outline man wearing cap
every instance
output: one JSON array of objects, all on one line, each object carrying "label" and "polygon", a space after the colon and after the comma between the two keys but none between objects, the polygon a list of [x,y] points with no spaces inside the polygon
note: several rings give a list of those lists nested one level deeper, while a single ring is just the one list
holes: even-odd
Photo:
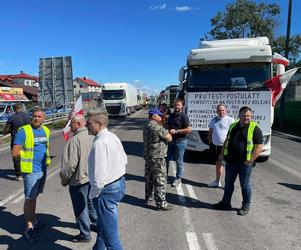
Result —
[{"label": "man wearing cap", "polygon": [[[172,210],[173,206],[167,203],[165,198],[166,192],[166,165],[165,158],[167,155],[167,144],[172,141],[172,137],[170,133],[164,128],[162,124],[163,120],[162,121],[163,114],[158,108],[153,109],[149,110],[149,121],[144,127],[143,132],[144,148],[145,170],[145,201],[148,206],[153,199],[155,199],[157,210],[166,211]],[[154,192],[154,198],[153,196],[153,190]]]}]

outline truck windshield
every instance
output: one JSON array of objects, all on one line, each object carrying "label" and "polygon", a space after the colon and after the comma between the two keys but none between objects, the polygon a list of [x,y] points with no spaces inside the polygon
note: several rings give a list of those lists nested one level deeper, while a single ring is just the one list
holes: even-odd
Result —
[{"label": "truck windshield", "polygon": [[124,90],[104,90],[102,91],[103,95],[103,99],[106,100],[118,100],[123,99],[125,98],[125,94]]},{"label": "truck windshield", "polygon": [[6,106],[4,106],[0,105],[0,113],[4,112]]},{"label": "truck windshield", "polygon": [[271,78],[271,63],[237,63],[235,64],[226,64],[206,65],[202,65],[190,66],[188,70],[188,90],[245,90],[262,90],[266,89],[263,82]]}]

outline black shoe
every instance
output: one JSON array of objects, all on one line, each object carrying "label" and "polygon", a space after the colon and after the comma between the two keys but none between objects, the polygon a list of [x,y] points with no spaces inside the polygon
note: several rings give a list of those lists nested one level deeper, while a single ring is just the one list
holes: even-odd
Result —
[{"label": "black shoe", "polygon": [[71,238],[70,240],[75,243],[87,243],[91,241],[91,236],[90,238],[86,238],[80,235],[78,235],[71,237]]},{"label": "black shoe", "polygon": [[90,226],[90,230],[94,232],[98,232],[97,225],[97,223],[91,223]]},{"label": "black shoe", "polygon": [[25,237],[29,242],[34,243],[32,242],[37,242],[39,240],[39,236],[37,234],[36,230],[33,229],[35,228],[31,228],[25,231]]},{"label": "black shoe", "polygon": [[154,197],[149,197],[145,198],[145,204],[147,205],[151,205],[151,204],[154,199]]},{"label": "black shoe", "polygon": [[173,206],[170,204],[168,204],[164,206],[157,206],[157,210],[160,211],[169,211],[173,209]]},{"label": "black shoe", "polygon": [[218,203],[213,205],[214,209],[219,210],[223,210],[228,211],[232,209],[232,208],[231,204],[227,204],[221,201]]},{"label": "black shoe", "polygon": [[250,209],[250,207],[248,206],[243,206],[238,210],[237,214],[243,216],[247,215]]}]

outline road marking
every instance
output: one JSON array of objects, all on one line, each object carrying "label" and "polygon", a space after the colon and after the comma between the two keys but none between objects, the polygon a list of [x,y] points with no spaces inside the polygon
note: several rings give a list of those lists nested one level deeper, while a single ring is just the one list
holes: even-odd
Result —
[{"label": "road marking", "polygon": [[[53,168],[57,169],[55,170],[48,175],[47,176],[47,180],[48,180],[60,171],[59,165],[58,165]],[[24,199],[25,197],[24,198],[24,193],[22,193],[22,194],[12,201],[12,203],[16,204],[17,203]]]},{"label": "road marking", "polygon": [[189,249],[192,250],[200,250],[200,245],[199,247],[197,235],[196,233],[188,232],[186,234],[187,241],[189,245]]},{"label": "road marking", "polygon": [[120,128],[130,120],[130,119],[135,117],[143,111],[144,110],[141,110],[137,112],[131,116],[126,118],[124,121],[119,124],[121,125],[114,126],[111,130],[111,132],[113,132]]},{"label": "road marking", "polygon": [[209,250],[218,250],[218,249],[215,242],[213,235],[210,233],[203,233],[203,237],[207,248]]},{"label": "road marking", "polygon": [[[199,250],[201,249],[198,241],[197,235],[194,230],[192,222],[190,213],[189,208],[185,207],[186,200],[184,192],[182,186],[182,184],[181,184],[176,187],[179,201],[183,204],[183,207],[182,207],[184,214],[184,220],[186,227],[186,236],[188,244],[190,250]],[[175,162],[170,162],[169,167],[172,171],[171,172],[175,177]]]},{"label": "road marking", "polygon": [[193,188],[190,184],[185,184],[190,198],[192,199],[192,202],[198,202],[198,197],[197,197],[195,192]]},{"label": "road marking", "polygon": [[2,206],[6,204],[8,202],[13,199],[17,196],[21,194],[23,191],[23,189],[21,189],[19,190],[15,193],[9,196],[3,200],[0,201],[0,206]]},{"label": "road marking", "polygon": [[270,158],[269,161],[274,165],[294,175],[300,178],[301,178],[301,174],[300,172],[295,170],[288,166],[280,162],[279,162],[272,158]]}]

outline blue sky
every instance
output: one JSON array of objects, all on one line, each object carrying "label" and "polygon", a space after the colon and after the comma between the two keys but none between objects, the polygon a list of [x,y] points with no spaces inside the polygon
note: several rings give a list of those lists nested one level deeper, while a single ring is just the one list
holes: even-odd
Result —
[{"label": "blue sky", "polygon": [[[73,77],[86,76],[94,80],[104,82],[129,82],[150,93],[157,92],[171,84],[177,83],[179,67],[185,65],[187,55],[190,50],[198,46],[199,38],[211,29],[210,20],[217,12],[225,9],[226,4],[234,1],[216,0],[166,0],[159,1],[135,0],[11,0],[1,2],[0,28],[1,32],[0,63],[0,74],[16,74],[22,70],[29,74],[38,75],[38,61],[40,57],[65,56],[72,56],[73,66]],[[281,6],[281,15],[279,19],[279,26],[276,31],[276,35],[285,35],[286,30],[287,8],[288,0],[269,1],[264,1],[270,3],[275,2]],[[300,16],[296,11],[301,9],[301,0],[293,0],[292,34],[301,33],[300,26]]]}]

